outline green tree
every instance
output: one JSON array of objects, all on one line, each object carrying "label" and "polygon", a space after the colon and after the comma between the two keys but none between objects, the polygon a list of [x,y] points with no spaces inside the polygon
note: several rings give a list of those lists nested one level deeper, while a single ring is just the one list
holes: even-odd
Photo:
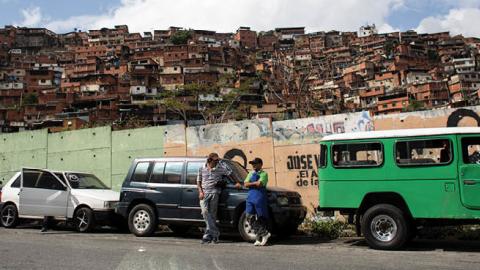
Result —
[{"label": "green tree", "polygon": [[192,36],[192,31],[190,30],[181,30],[176,32],[171,36],[170,40],[173,44],[178,45],[184,45],[188,43],[188,41]]},{"label": "green tree", "polygon": [[23,99],[23,104],[26,105],[33,105],[38,104],[38,95],[34,93],[30,93],[26,95],[25,96]]}]

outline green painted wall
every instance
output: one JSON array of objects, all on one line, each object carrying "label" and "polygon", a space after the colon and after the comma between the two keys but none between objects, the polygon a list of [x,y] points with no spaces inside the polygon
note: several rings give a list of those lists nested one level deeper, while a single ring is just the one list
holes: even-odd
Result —
[{"label": "green painted wall", "polygon": [[133,159],[140,157],[162,157],[164,153],[164,144],[167,127],[155,127],[111,132],[111,127],[101,127],[99,128],[87,129],[48,134],[46,130],[8,134],[0,134],[0,181],[6,182],[18,171],[23,167],[44,168],[55,170],[66,170],[88,172],[94,173],[106,184],[114,189],[119,190]]},{"label": "green painted wall", "polygon": [[119,131],[112,132],[112,147],[111,151],[112,155],[112,171],[111,169],[112,185],[113,189],[119,190],[127,173],[132,161],[137,157],[162,157],[164,153],[164,141],[165,127],[153,127],[147,128]]},{"label": "green painted wall", "polygon": [[47,139],[48,135],[47,130],[41,130],[39,131],[25,132],[9,134],[0,134],[0,181],[6,182],[11,177],[22,167],[46,168],[47,164],[46,157],[47,159]]},{"label": "green painted wall", "polygon": [[92,172],[109,186],[111,186],[111,131],[110,127],[97,128],[80,130],[49,134],[48,141],[47,168],[54,170],[70,170],[86,172]]}]

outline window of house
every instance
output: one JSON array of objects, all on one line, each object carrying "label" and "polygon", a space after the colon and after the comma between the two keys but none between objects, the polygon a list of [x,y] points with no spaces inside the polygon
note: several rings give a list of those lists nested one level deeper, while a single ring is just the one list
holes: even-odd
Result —
[{"label": "window of house", "polygon": [[464,138],[461,140],[462,146],[462,150],[463,162],[466,164],[480,164],[480,137],[473,137],[471,138]]},{"label": "window of house", "polygon": [[200,169],[201,168],[206,164],[203,162],[189,162],[187,165],[187,175],[186,184],[192,185],[196,185],[197,181],[197,177]]},{"label": "window of house", "polygon": [[379,143],[355,143],[353,144],[340,144],[332,146],[332,158],[334,167],[339,168],[356,168],[375,167],[383,165],[383,146]]},{"label": "window of house", "polygon": [[136,166],[132,179],[133,182],[147,182],[148,178],[148,168],[149,170],[150,163],[146,162],[141,162],[136,165]]},{"label": "window of house", "polygon": [[179,184],[181,183],[181,179],[183,167],[183,162],[167,162],[166,166],[165,164],[164,181],[165,183],[174,184]]},{"label": "window of house", "polygon": [[397,142],[395,146],[396,160],[397,165],[402,166],[423,166],[442,165],[449,164],[453,158],[451,143],[448,139],[435,139],[431,140],[417,140],[413,141]]}]

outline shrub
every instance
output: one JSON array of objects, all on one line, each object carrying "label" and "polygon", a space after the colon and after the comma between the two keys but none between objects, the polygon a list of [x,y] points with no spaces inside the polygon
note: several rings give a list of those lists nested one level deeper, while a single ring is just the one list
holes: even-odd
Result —
[{"label": "shrub", "polygon": [[306,218],[301,228],[302,230],[319,238],[331,240],[336,239],[343,235],[345,229],[348,227],[346,223],[337,220],[333,217],[323,217],[318,214],[315,214],[310,217]]}]

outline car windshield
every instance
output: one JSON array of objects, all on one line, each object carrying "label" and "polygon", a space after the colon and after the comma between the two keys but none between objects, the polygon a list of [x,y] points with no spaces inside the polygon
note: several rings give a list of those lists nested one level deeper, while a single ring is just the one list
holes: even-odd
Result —
[{"label": "car windshield", "polygon": [[242,166],[237,162],[229,160],[223,160],[219,163],[223,166],[225,166],[231,169],[232,171],[232,176],[236,181],[243,182],[247,176],[248,175],[248,171]]},{"label": "car windshield", "polygon": [[90,174],[72,173],[67,173],[66,176],[69,182],[71,187],[74,189],[108,189],[108,187],[103,183],[94,175]]}]

